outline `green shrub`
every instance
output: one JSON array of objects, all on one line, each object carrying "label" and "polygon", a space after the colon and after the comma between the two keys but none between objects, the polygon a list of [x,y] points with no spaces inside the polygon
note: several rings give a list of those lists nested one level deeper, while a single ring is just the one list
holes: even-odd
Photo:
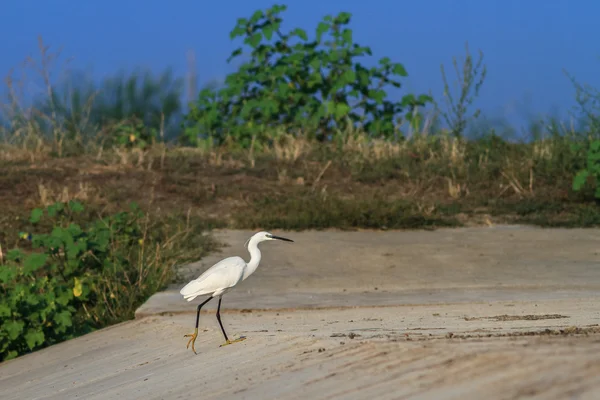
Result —
[{"label": "green shrub", "polygon": [[576,192],[582,190],[588,182],[590,178],[594,181],[595,189],[594,194],[595,198],[600,200],[600,140],[595,139],[591,142],[587,151],[586,163],[586,167],[578,172],[574,178],[573,183],[573,188]]},{"label": "green shrub", "polygon": [[[335,16],[327,16],[318,24],[314,38],[310,39],[303,29],[297,28],[287,32],[283,31],[281,14],[288,8],[278,4],[265,11],[256,11],[249,19],[239,18],[230,38],[244,37],[244,45],[250,46],[249,59],[240,66],[238,71],[227,76],[224,86],[220,89],[208,88],[201,91],[197,103],[191,105],[190,113],[186,117],[187,125],[185,133],[188,142],[196,143],[204,137],[221,145],[228,137],[241,147],[249,147],[252,142],[260,144],[267,139],[264,132],[267,128],[283,126],[291,131],[302,129],[318,140],[326,140],[332,132],[343,131],[350,125],[362,125],[366,133],[372,136],[388,138],[399,134],[398,127],[403,118],[410,120],[414,114],[414,108],[430,101],[429,96],[406,95],[399,101],[388,100],[387,87],[401,88],[400,78],[408,76],[403,64],[393,62],[387,57],[380,59],[377,66],[369,68],[358,62],[359,58],[372,54],[369,47],[354,43],[352,30],[348,28],[352,14],[342,12]],[[239,48],[231,54],[229,61],[243,56],[243,49]]]},{"label": "green shrub", "polygon": [[49,233],[22,235],[30,241],[31,249],[28,253],[18,249],[8,251],[5,265],[0,265],[0,361],[14,357],[131,317],[136,306],[167,283],[171,276],[171,269],[160,238],[146,216],[133,204],[128,212],[121,212],[105,218],[96,219],[84,225],[78,224],[77,220],[84,220],[84,208],[80,203],[72,201],[68,203],[56,203],[45,210],[37,209],[32,211],[30,220],[37,228],[49,223],[53,226]]}]

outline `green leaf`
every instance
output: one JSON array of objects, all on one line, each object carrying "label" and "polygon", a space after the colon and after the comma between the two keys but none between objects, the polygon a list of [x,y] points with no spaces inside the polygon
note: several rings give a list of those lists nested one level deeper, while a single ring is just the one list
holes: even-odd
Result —
[{"label": "green leaf", "polygon": [[71,290],[61,290],[57,295],[56,299],[56,303],[60,305],[65,306],[70,302],[73,297],[73,294]]},{"label": "green leaf", "polygon": [[52,247],[59,246],[64,243],[65,244],[74,242],[73,241],[73,236],[69,231],[69,230],[62,227],[57,226],[52,230],[51,235],[51,239],[56,239],[57,241],[58,242],[53,242],[54,246]]},{"label": "green leaf", "polygon": [[72,320],[71,313],[67,311],[63,311],[55,315],[53,319],[56,324],[61,327],[68,327],[72,326]]},{"label": "green leaf", "polygon": [[6,254],[7,260],[13,261],[17,261],[21,260],[24,256],[24,253],[19,249],[10,249]]},{"label": "green leaf", "polygon": [[264,15],[262,10],[256,10],[250,19],[249,24],[256,24]]},{"label": "green leaf", "polygon": [[586,184],[589,174],[588,170],[583,170],[576,174],[576,175],[573,181],[573,190],[575,191],[579,191]]},{"label": "green leaf", "polygon": [[377,104],[382,104],[384,99],[385,99],[386,95],[385,91],[384,91],[380,89],[378,90],[370,90],[369,93],[369,97],[371,97],[376,103]]},{"label": "green leaf", "polygon": [[384,57],[379,60],[380,65],[385,66],[390,65],[391,61],[389,57]]},{"label": "green leaf", "polygon": [[9,306],[3,303],[0,303],[0,317],[10,317],[12,312]]},{"label": "green leaf", "polygon": [[433,98],[431,96],[422,94],[423,95],[418,96],[417,103],[420,105],[424,106],[426,103],[434,101],[433,100]]},{"label": "green leaf", "polygon": [[267,11],[268,15],[278,14],[287,10],[287,6],[285,5],[279,4],[281,5],[275,5],[273,6]]},{"label": "green leaf", "polygon": [[349,23],[351,18],[351,14],[347,12],[340,12],[336,18],[336,23],[344,25]]},{"label": "green leaf", "polygon": [[80,225],[73,223],[71,223],[67,228],[67,232],[74,237],[75,237],[79,236],[83,234],[83,230],[81,229]]},{"label": "green leaf", "polygon": [[0,267],[0,283],[4,283],[5,284],[11,282],[15,277],[17,275],[16,266],[4,265]]},{"label": "green leaf", "polygon": [[64,203],[57,202],[52,205],[50,205],[47,209],[49,218],[50,217],[55,217],[59,212],[63,211],[64,207]]},{"label": "green leaf", "polygon": [[11,320],[4,322],[2,326],[2,330],[6,332],[10,340],[14,340],[22,333],[24,325],[24,322],[20,321],[16,321]]},{"label": "green leaf", "polygon": [[413,94],[404,95],[401,101],[401,105],[404,107],[410,107],[415,105],[417,101],[414,95]]},{"label": "green leaf", "polygon": [[337,103],[335,106],[335,118],[339,120],[340,119],[348,114],[350,110],[350,106],[344,103]]},{"label": "green leaf", "polygon": [[85,251],[86,247],[86,244],[84,240],[76,242],[67,244],[65,248],[66,252],[67,259],[70,260],[78,260],[80,255]]},{"label": "green leaf", "polygon": [[39,304],[40,302],[40,296],[33,293],[29,293],[24,299],[26,304],[34,306]]},{"label": "green leaf", "polygon": [[235,39],[237,37],[242,36],[244,35],[246,31],[245,27],[238,26],[236,27],[230,31],[230,35],[229,35],[231,40]]},{"label": "green leaf", "polygon": [[324,22],[320,22],[317,27],[316,34],[316,39],[320,44],[323,34],[329,30],[330,26],[328,23]]},{"label": "green leaf", "polygon": [[[237,49],[233,51],[227,60],[227,62],[229,62],[236,57],[237,57],[243,53],[243,52],[242,48],[237,48]],[[212,93],[209,94],[212,95]]]},{"label": "green leaf", "polygon": [[306,41],[308,40],[308,36],[305,30],[298,28],[296,28],[293,32],[293,33],[303,40]]},{"label": "green leaf", "polygon": [[41,253],[30,253],[23,263],[25,273],[30,274],[45,265],[48,255]]},{"label": "green leaf", "polygon": [[346,44],[351,44],[352,42],[352,30],[348,29],[344,29],[342,36],[343,39]]},{"label": "green leaf", "polygon": [[38,223],[43,215],[43,210],[38,208],[36,208],[32,210],[31,215],[29,221],[32,223]]},{"label": "green leaf", "polygon": [[396,63],[393,68],[393,72],[396,76],[397,75],[405,77],[409,75],[408,74],[405,68],[402,64],[398,63]]},{"label": "green leaf", "polygon": [[72,200],[69,202],[69,206],[70,210],[76,213],[80,213],[84,211],[84,207],[81,202],[74,200]]},{"label": "green leaf", "polygon": [[343,73],[342,77],[344,85],[348,85],[354,83],[356,80],[356,74],[354,70],[350,69],[348,69]]},{"label": "green leaf", "polygon": [[268,40],[271,40],[273,35],[273,27],[270,25],[268,25],[263,28],[263,33],[264,37]]},{"label": "green leaf", "polygon": [[245,42],[254,48],[258,47],[262,39],[262,34],[259,32],[257,32],[245,40]]},{"label": "green leaf", "polygon": [[43,344],[45,338],[44,334],[42,330],[37,330],[29,329],[27,333],[25,335],[25,340],[30,350],[32,350],[38,346]]}]

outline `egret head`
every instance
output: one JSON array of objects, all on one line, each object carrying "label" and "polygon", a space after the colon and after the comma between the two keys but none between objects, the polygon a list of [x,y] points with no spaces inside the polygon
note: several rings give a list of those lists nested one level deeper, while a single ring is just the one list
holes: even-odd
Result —
[{"label": "egret head", "polygon": [[247,248],[248,244],[252,239],[257,244],[264,241],[276,240],[280,240],[289,242],[293,242],[293,240],[286,238],[274,235],[270,233],[265,231],[262,231],[255,234],[250,238],[246,241],[245,246]]}]

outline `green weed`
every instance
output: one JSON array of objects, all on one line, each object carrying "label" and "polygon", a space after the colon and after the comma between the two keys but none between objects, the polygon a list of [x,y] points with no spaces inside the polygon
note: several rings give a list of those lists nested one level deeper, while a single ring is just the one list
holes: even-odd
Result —
[{"label": "green weed", "polygon": [[33,231],[20,233],[22,248],[9,250],[0,266],[0,362],[132,317],[136,308],[151,295],[172,281],[177,263],[201,257],[209,243],[196,228],[154,222],[133,203],[128,211],[96,219],[89,218],[81,202],[71,201],[67,203],[55,203],[45,209],[37,208],[32,211],[29,221]]},{"label": "green weed", "polygon": [[250,209],[237,213],[234,218],[234,224],[235,228],[254,229],[285,229],[294,230],[336,228],[343,229],[355,229],[359,228],[374,229],[415,229],[458,226],[462,225],[451,214],[443,211],[453,211],[449,208],[437,209],[435,205],[421,205],[406,201],[392,201],[379,197],[375,197],[367,199],[344,199],[308,191],[286,196],[260,198],[251,205]]}]

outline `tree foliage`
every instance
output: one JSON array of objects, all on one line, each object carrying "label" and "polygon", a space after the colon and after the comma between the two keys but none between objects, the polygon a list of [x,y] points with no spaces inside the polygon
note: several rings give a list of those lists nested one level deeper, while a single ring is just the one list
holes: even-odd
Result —
[{"label": "tree foliage", "polygon": [[403,117],[410,120],[414,108],[432,100],[427,96],[406,95],[399,101],[389,100],[386,89],[390,87],[401,88],[400,79],[408,75],[403,65],[384,57],[373,67],[366,67],[357,60],[372,55],[371,48],[354,43],[352,31],[349,27],[352,15],[344,11],[335,16],[328,15],[319,23],[311,39],[304,29],[297,28],[286,32],[282,26],[282,13],[288,8],[283,5],[276,5],[264,11],[258,10],[249,18],[240,18],[230,34],[231,39],[242,38],[244,46],[250,50],[247,55],[242,46],[233,51],[228,61],[246,59],[235,73],[228,74],[222,88],[207,88],[201,91],[197,102],[191,105],[190,113],[186,117],[186,138],[193,143],[208,137],[220,144],[230,136],[241,146],[248,147],[254,137],[261,141],[265,129],[271,127],[284,127],[289,130],[303,129],[318,140],[326,140],[333,131],[346,129],[349,125],[361,125],[370,136],[389,138],[398,133],[398,124]]}]

